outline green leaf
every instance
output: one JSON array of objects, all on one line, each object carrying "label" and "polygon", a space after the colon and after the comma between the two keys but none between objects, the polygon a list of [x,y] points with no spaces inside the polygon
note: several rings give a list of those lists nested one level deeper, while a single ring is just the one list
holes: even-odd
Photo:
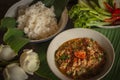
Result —
[{"label": "green leaf", "polygon": [[55,0],[43,0],[43,3],[46,5],[44,6],[51,7],[52,6]]},{"label": "green leaf", "polygon": [[120,73],[119,75],[120,71],[120,34],[119,36],[120,32],[120,28],[107,29],[103,28],[96,28],[95,30],[99,31],[100,32],[106,36],[111,42],[115,51],[115,56],[116,54],[115,59],[115,60],[112,68],[108,74],[102,79],[100,80],[115,80],[120,79]]},{"label": "green leaf", "polygon": [[10,45],[11,49],[12,48],[17,54],[21,48],[29,42],[29,39],[23,37],[24,33],[20,30],[16,28],[9,28],[7,32],[5,34],[3,40],[4,40],[6,44]]},{"label": "green leaf", "polygon": [[56,18],[59,19],[60,18],[63,11],[67,5],[69,0],[55,0],[53,4],[53,5],[55,9]]},{"label": "green leaf", "polygon": [[2,30],[6,29],[7,31],[8,32],[4,33],[3,41],[8,45],[17,53],[18,53],[21,48],[29,42],[29,39],[24,38],[24,32],[16,28],[16,20],[14,18],[10,17],[6,17],[2,19],[1,22],[0,29]]},{"label": "green leaf", "polygon": [[48,80],[59,80],[57,76],[54,75],[54,72],[53,74],[49,67],[47,61],[47,57],[46,56],[47,50],[49,43],[50,42],[46,42],[44,43],[37,44],[33,46],[31,46],[35,48],[35,50],[38,54],[40,58],[40,68],[34,73],[37,75],[41,77],[43,77],[47,79]]},{"label": "green leaf", "polygon": [[[115,51],[115,55],[116,55],[114,64],[112,68],[108,74],[102,79],[100,80],[116,80],[120,79],[120,28],[109,29],[101,28],[93,28],[97,31],[98,31],[107,37],[111,42]],[[36,72],[37,75],[48,79],[45,80],[61,80],[59,79],[53,74],[48,65],[47,62],[46,55],[48,54],[46,54],[49,43],[47,42],[43,43],[41,43],[34,46],[31,46],[35,48],[35,51],[37,51],[40,57],[40,60],[41,62],[39,70]],[[68,27],[70,27],[69,25]]]},{"label": "green leaf", "polygon": [[4,37],[4,41],[5,41],[10,37],[12,36],[21,37],[24,35],[24,32],[16,28],[9,28],[5,34]]},{"label": "green leaf", "polygon": [[2,19],[1,22],[0,28],[5,28],[3,29],[10,28],[14,28],[16,25],[16,20],[14,18],[8,17],[6,17]]}]

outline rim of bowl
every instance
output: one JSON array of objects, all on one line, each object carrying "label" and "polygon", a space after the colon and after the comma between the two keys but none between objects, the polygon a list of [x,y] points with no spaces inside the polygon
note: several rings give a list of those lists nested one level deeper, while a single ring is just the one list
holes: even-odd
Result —
[{"label": "rim of bowl", "polygon": [[[47,50],[47,56],[46,57],[47,57],[47,63],[48,63],[50,69],[51,69],[52,72],[54,73],[58,78],[63,79],[60,76],[62,76],[62,77],[66,77],[66,80],[72,80],[70,78],[60,72],[58,68],[56,67],[56,64],[54,64],[54,67],[56,68],[57,72],[54,72],[55,69],[52,68],[53,66],[49,63],[50,60],[49,59],[50,59],[49,48],[54,44],[54,42],[58,36],[59,37],[60,35],[63,35],[65,33],[72,30],[77,30],[78,29],[82,31],[82,30],[88,30],[88,31],[91,31],[96,33],[99,34],[101,37],[103,37],[108,43],[110,45],[110,48],[112,49],[112,60],[111,60],[112,62],[110,63],[110,66],[106,69],[106,71],[104,72],[102,71],[101,74],[95,77],[94,76],[95,80],[97,79],[98,80],[102,79],[104,77],[110,72],[110,70],[112,69],[114,63],[114,60],[115,60],[115,52],[111,42],[110,42],[110,40],[101,33],[95,30],[92,30],[92,29],[86,29],[86,28],[72,28],[72,29],[68,29],[68,30],[66,30],[58,34],[57,36],[53,39],[49,45]],[[63,42],[61,42],[64,43],[64,42],[68,41],[67,39],[66,41]],[[94,80],[90,78],[89,80]],[[56,73],[59,72],[59,75]],[[55,53],[52,54],[55,55]],[[53,63],[55,63],[55,61]],[[61,75],[59,76],[59,75]]]},{"label": "rim of bowl", "polygon": [[112,26],[108,25],[104,25],[106,26],[96,26],[100,28],[104,28],[108,29],[107,28],[109,29],[112,28],[110,29],[115,28],[120,28],[120,25],[110,25]]},{"label": "rim of bowl", "polygon": [[[33,43],[38,43],[47,41],[53,38],[54,37],[63,30],[64,30],[67,24],[68,20],[68,11],[66,7],[61,15],[60,22],[59,20],[58,25],[59,29],[53,34],[45,38],[36,40],[31,40],[30,38],[30,42]],[[17,9],[19,6],[26,5],[30,4],[33,0],[21,0],[19,1],[14,4],[9,8],[4,16],[5,17],[15,17]]]}]

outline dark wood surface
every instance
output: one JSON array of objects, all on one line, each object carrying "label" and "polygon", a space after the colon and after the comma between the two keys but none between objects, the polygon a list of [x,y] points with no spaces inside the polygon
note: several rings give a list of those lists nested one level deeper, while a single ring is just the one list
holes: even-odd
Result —
[{"label": "dark wood surface", "polygon": [[21,0],[0,0],[0,19],[3,18],[6,12],[9,8],[11,6],[15,3]]}]

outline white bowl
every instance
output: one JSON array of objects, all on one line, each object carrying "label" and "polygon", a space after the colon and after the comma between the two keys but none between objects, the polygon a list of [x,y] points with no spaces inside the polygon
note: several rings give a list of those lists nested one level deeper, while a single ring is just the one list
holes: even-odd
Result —
[{"label": "white bowl", "polygon": [[[46,38],[45,38],[38,40],[30,40],[30,42],[44,42],[52,38],[64,29],[67,23],[68,19],[68,12],[66,7],[62,14],[59,22],[58,25],[60,28],[56,33]],[[30,4],[33,0],[22,0],[18,2],[11,6],[8,10],[5,15],[5,17],[16,17],[17,10],[19,6],[22,6]]]},{"label": "white bowl", "polygon": [[54,74],[58,77],[63,80],[73,80],[69,78],[60,72],[55,63],[55,52],[58,48],[59,46],[60,48],[60,45],[69,40],[76,38],[80,38],[84,37],[91,38],[99,43],[100,46],[106,51],[107,61],[105,67],[105,69],[101,72],[102,73],[88,80],[95,80],[103,78],[110,70],[112,67],[114,60],[115,57],[114,50],[111,43],[105,36],[98,32],[94,30],[81,28],[73,28],[75,29],[70,29],[63,32],[56,36],[51,42],[48,48],[47,53],[47,61],[50,68]]}]

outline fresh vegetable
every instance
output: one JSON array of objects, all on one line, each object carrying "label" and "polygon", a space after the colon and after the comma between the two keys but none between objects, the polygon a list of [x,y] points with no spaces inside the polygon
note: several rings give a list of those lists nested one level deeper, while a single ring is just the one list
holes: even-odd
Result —
[{"label": "fresh vegetable", "polygon": [[11,46],[5,45],[0,45],[0,61],[7,61],[12,60],[17,54],[9,47]]},{"label": "fresh vegetable", "polygon": [[40,60],[38,55],[39,54],[35,52],[31,49],[28,49],[24,50],[25,51],[21,54],[20,59],[20,65],[26,73],[31,74],[29,75],[33,75],[35,71],[37,71],[40,65]]},{"label": "fresh vegetable", "polygon": [[120,24],[120,8],[118,8],[117,9],[116,4],[115,2],[113,7],[108,4],[109,3],[104,2],[104,4],[107,10],[112,14],[111,18],[109,18],[105,19],[105,22],[109,22],[113,24],[116,24],[118,21]]},{"label": "fresh vegetable", "polygon": [[[88,0],[90,1],[84,0],[79,0],[78,4],[74,5],[69,12],[69,15],[72,20],[73,20],[74,26],[75,27],[90,28],[96,26],[112,25],[115,24],[113,25],[117,24],[120,24],[120,8],[116,8],[116,3],[113,4],[113,0],[98,0],[98,2],[97,2],[94,0]],[[99,7],[98,5],[99,3]]]},{"label": "fresh vegetable", "polygon": [[112,13],[113,11],[113,9],[108,3],[104,2],[103,2],[107,10]]},{"label": "fresh vegetable", "polygon": [[[107,10],[106,9],[106,8],[104,4],[104,2],[110,4],[113,8],[114,4],[114,2],[117,0],[96,0],[97,2],[101,9]],[[94,0],[94,1],[95,1],[95,0]]]},{"label": "fresh vegetable", "polygon": [[98,0],[99,5],[102,9],[106,9],[106,8],[103,3],[109,1],[107,0]]},{"label": "fresh vegetable", "polygon": [[105,22],[103,21],[107,18],[110,18],[111,14],[104,10],[103,10],[96,5],[97,4],[92,1],[89,2],[89,4],[84,0],[80,0],[78,4],[74,5],[69,12],[69,15],[72,20],[73,20],[74,24],[75,27],[79,27],[88,28],[95,26],[109,25],[111,23]]},{"label": "fresh vegetable", "polygon": [[4,80],[24,80],[28,79],[28,76],[25,72],[19,65],[18,63],[12,63],[8,65],[7,65],[3,72]]}]

